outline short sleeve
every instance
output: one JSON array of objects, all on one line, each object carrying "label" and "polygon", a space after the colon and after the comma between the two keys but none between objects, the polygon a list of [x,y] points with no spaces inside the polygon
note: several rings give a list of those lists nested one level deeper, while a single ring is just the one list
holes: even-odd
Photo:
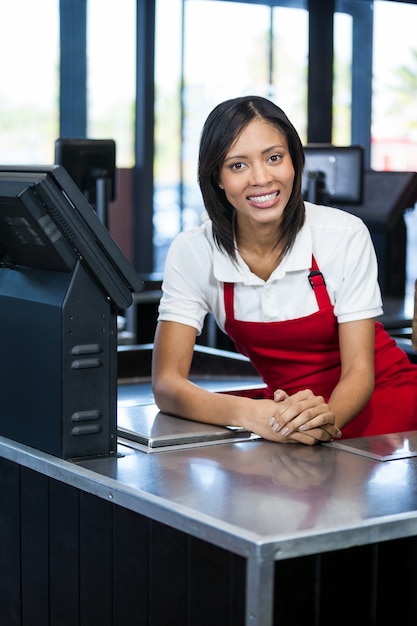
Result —
[{"label": "short sleeve", "polygon": [[212,264],[211,260],[212,254],[209,242],[201,230],[197,229],[191,232],[180,233],[171,245],[167,256],[162,287],[163,294],[160,302],[159,309],[158,321],[173,321],[195,327],[199,335],[202,330],[205,317],[209,309],[207,298],[207,288],[210,278]]},{"label": "short sleeve", "polygon": [[378,268],[376,254],[368,229],[362,221],[358,219],[354,221],[355,227],[346,239],[346,246],[344,252],[342,269],[343,279],[339,285],[339,291],[336,295],[334,311],[339,323],[374,317],[382,313],[382,303],[380,290],[378,282]]}]

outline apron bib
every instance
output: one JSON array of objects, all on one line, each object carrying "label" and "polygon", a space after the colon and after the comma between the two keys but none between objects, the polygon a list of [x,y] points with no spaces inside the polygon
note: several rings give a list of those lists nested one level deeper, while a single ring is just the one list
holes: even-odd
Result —
[{"label": "apron bib", "polygon": [[[272,398],[275,389],[282,388],[290,395],[304,389],[311,389],[314,394],[323,396],[327,401],[339,380],[341,371],[338,332],[338,325],[323,277],[313,256],[309,280],[315,294],[319,308],[317,312],[301,318],[275,322],[251,322],[236,320],[234,316],[234,283],[224,283],[224,299],[226,315],[225,330],[235,344],[238,351],[249,358],[267,385],[266,396]],[[410,364],[408,357],[396,344],[380,323],[375,322],[375,390],[370,400],[356,418],[343,428],[343,438],[415,430],[417,426],[417,366]]]}]

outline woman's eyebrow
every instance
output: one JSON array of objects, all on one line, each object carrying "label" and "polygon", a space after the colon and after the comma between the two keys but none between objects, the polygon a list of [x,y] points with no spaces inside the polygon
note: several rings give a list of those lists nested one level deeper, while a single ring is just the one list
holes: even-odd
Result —
[{"label": "woman's eyebrow", "polygon": [[[273,150],[278,149],[285,148],[285,144],[277,144],[267,148],[262,151],[262,154],[265,154]],[[243,159],[248,158],[247,155],[230,155],[225,158],[225,162],[229,160],[238,159]]]}]

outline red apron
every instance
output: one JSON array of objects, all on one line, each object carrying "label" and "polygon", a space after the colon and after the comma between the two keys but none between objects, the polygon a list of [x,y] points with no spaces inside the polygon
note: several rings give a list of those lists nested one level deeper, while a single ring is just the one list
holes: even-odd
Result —
[{"label": "red apron", "polygon": [[[337,320],[322,276],[313,257],[309,280],[315,294],[319,308],[316,313],[294,320],[271,322],[255,322],[239,321],[234,318],[234,283],[224,283],[224,297],[226,316],[225,329],[239,351],[250,359],[268,387],[265,395],[272,398],[274,390],[281,388],[291,395],[300,390],[311,389],[314,394],[323,396],[327,401],[339,380],[341,371]],[[343,428],[343,438],[398,432],[417,429],[417,366],[410,363],[406,354],[399,348],[380,323],[375,322],[375,388],[371,399],[357,417]]]}]

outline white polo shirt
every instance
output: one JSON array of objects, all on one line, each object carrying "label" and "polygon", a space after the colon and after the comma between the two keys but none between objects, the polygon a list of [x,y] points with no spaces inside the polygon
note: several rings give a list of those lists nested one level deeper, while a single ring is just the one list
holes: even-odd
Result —
[{"label": "white polo shirt", "polygon": [[235,282],[234,293],[235,318],[240,320],[262,322],[289,320],[312,314],[318,310],[318,305],[308,278],[313,254],[325,279],[328,292],[339,323],[376,317],[382,314],[382,302],[377,277],[377,263],[374,249],[368,229],[358,217],[338,209],[306,203],[306,221],[296,238],[292,249],[266,281],[253,274],[240,256],[236,265],[215,244],[210,220],[198,228],[180,233],[173,242],[167,256],[163,284],[163,294],[159,308],[159,320],[178,322],[195,327],[200,334],[202,330],[205,316],[209,311],[213,314],[220,328],[224,331],[225,317],[223,294],[223,282]]}]

